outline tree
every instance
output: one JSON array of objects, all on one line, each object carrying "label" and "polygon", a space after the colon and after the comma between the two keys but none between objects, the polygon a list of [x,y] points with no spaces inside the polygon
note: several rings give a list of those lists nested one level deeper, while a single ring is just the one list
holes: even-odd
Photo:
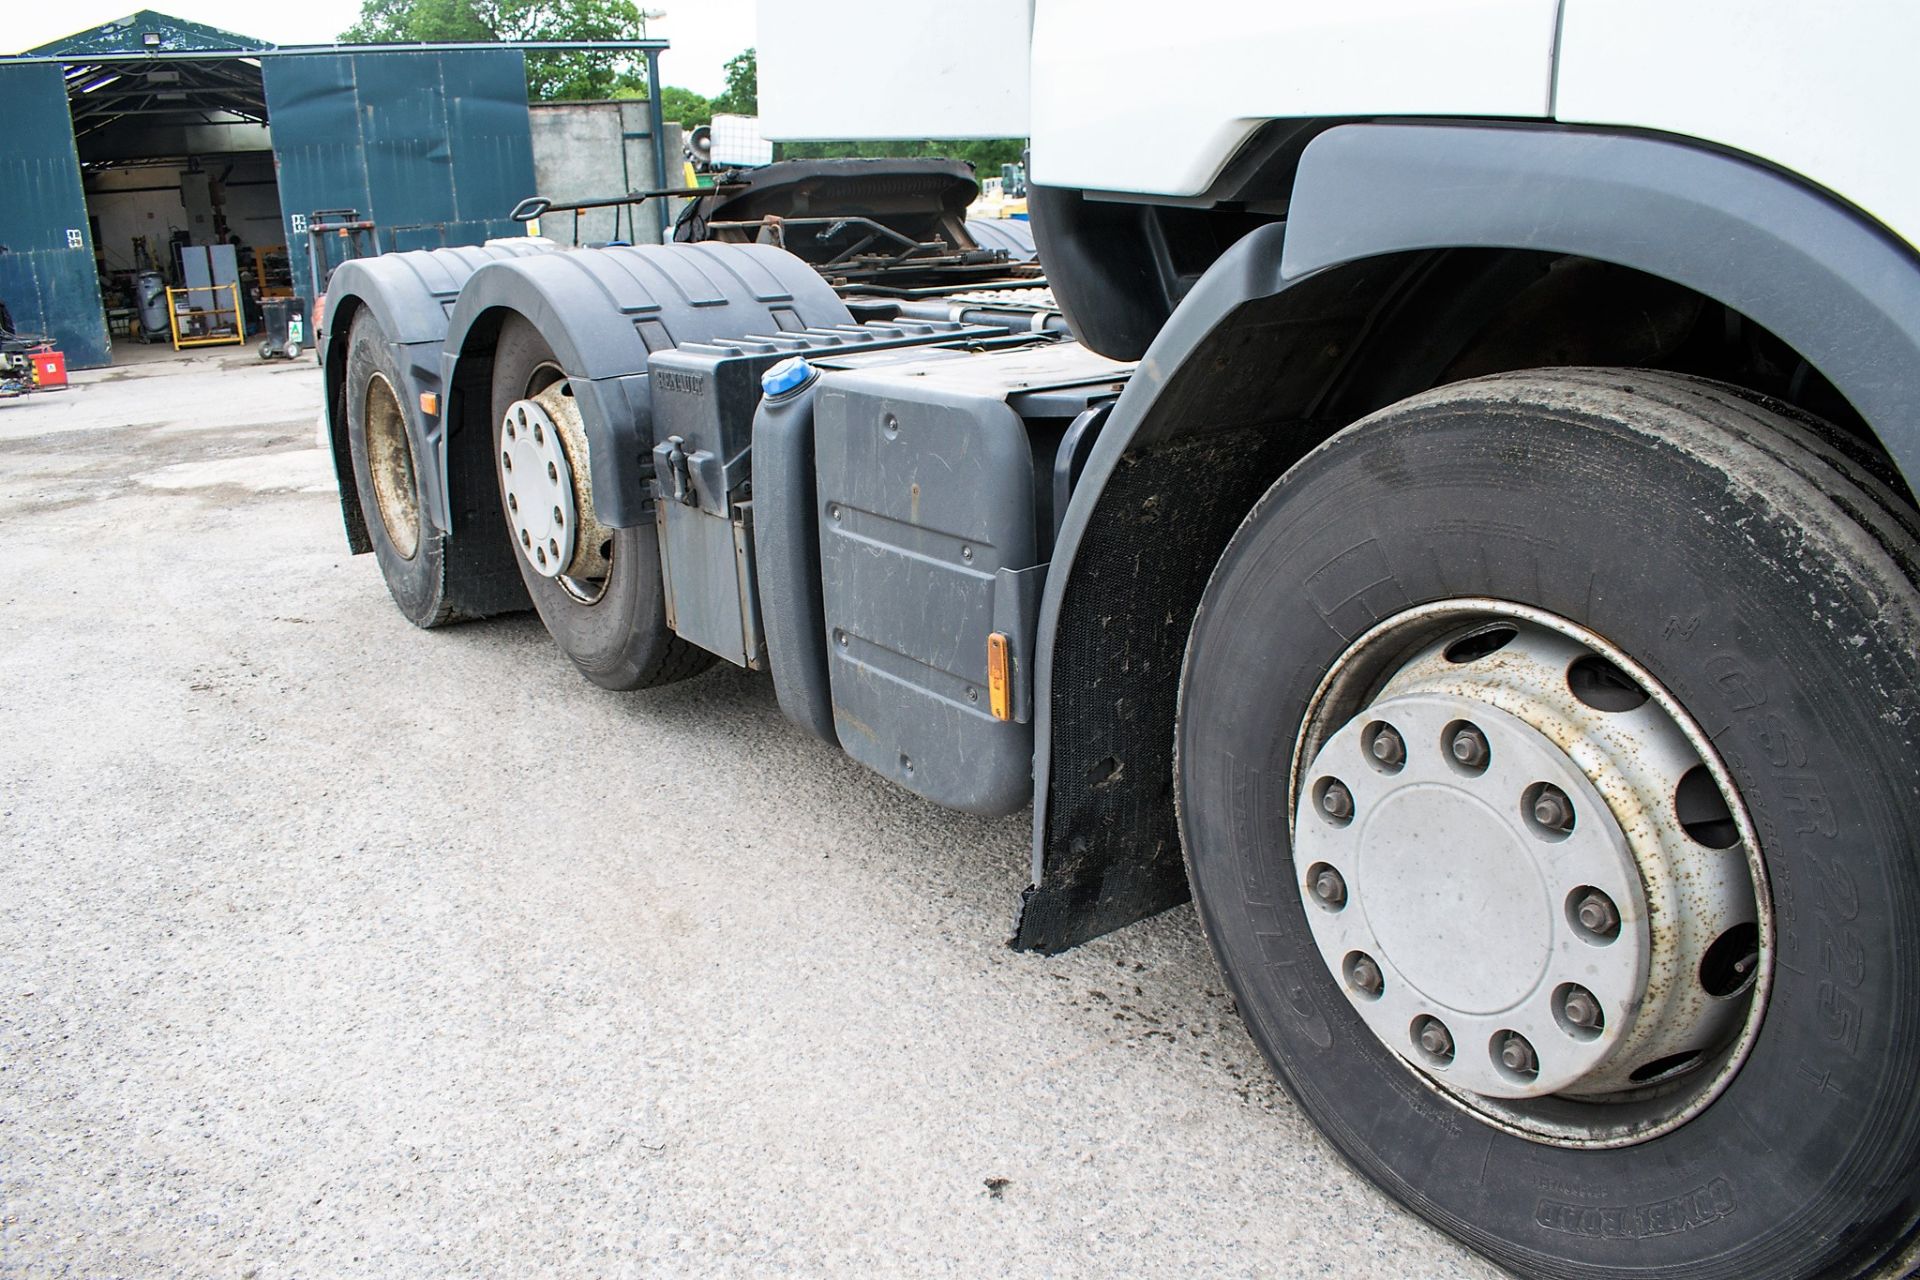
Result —
[{"label": "tree", "polygon": [[[615,40],[645,38],[647,20],[661,14],[638,8],[631,0],[362,0],[360,19],[339,38],[343,43],[472,41]],[[618,89],[644,84],[638,58],[593,49],[555,52],[528,52],[526,59],[529,99],[540,100],[611,97]]]},{"label": "tree", "polygon": [[697,92],[677,86],[665,86],[661,92],[662,119],[666,121],[678,123],[688,130],[710,123],[714,112],[714,102]]},{"label": "tree", "polygon": [[712,113],[751,116],[758,116],[757,93],[757,57],[755,49],[749,48],[729,59],[725,65],[726,87],[720,95],[712,100]]}]

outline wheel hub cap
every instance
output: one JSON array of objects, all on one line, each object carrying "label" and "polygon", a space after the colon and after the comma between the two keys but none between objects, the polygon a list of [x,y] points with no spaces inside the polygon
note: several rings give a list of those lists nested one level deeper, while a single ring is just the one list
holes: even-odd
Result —
[{"label": "wheel hub cap", "polygon": [[[1467,1099],[1515,1101],[1636,1097],[1707,1062],[1731,1044],[1747,1021],[1759,972],[1762,884],[1757,885],[1736,818],[1696,744],[1705,741],[1666,695],[1650,696],[1650,680],[1598,643],[1517,616],[1428,642],[1398,666],[1363,680],[1379,692],[1340,723],[1309,721],[1294,822],[1297,881],[1315,943],[1350,1003],[1380,1041],[1441,1089]],[[1568,1136],[1556,1120],[1545,1136]]]},{"label": "wheel hub cap", "polygon": [[561,433],[546,408],[536,399],[518,401],[509,408],[503,425],[500,476],[511,528],[523,555],[540,575],[558,578],[571,561],[576,543],[576,515],[572,474]]}]

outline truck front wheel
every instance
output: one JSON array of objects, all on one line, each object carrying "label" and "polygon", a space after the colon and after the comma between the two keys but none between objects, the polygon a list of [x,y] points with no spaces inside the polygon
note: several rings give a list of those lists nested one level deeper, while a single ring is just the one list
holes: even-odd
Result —
[{"label": "truck front wheel", "polygon": [[667,625],[656,535],[651,528],[609,529],[594,517],[586,436],[565,372],[537,328],[519,316],[505,320],[496,347],[491,386],[495,470],[502,508],[520,572],[540,617],[559,648],[587,679],[607,689],[631,690],[671,683],[705,670],[712,657],[676,636]]},{"label": "truck front wheel", "polygon": [[1396,1199],[1509,1269],[1541,1277],[1650,1274],[1753,1279],[1867,1274],[1913,1244],[1920,1212],[1920,771],[1913,733],[1920,710],[1920,608],[1912,511],[1813,423],[1727,387],[1657,373],[1557,370],[1458,383],[1402,402],[1344,431],[1295,467],[1258,503],[1217,566],[1193,626],[1181,691],[1177,785],[1188,865],[1201,921],[1255,1038],[1292,1094],[1340,1152]]}]

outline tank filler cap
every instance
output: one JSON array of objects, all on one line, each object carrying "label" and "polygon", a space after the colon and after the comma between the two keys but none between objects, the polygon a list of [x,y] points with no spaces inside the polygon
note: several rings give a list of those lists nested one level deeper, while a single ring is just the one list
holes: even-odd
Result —
[{"label": "tank filler cap", "polygon": [[795,356],[782,361],[768,369],[761,377],[762,392],[768,397],[778,397],[797,390],[810,382],[817,376],[817,372],[804,358]]}]

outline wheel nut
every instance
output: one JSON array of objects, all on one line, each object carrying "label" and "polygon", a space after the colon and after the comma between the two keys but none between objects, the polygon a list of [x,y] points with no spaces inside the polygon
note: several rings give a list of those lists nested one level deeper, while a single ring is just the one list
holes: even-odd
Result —
[{"label": "wheel nut", "polygon": [[1584,895],[1576,904],[1575,916],[1580,926],[1591,934],[1598,936],[1611,936],[1618,931],[1620,921],[1617,909],[1611,900],[1601,892],[1594,890]]},{"label": "wheel nut", "polygon": [[1456,762],[1469,769],[1480,769],[1488,763],[1489,751],[1487,742],[1481,731],[1471,725],[1456,730],[1449,743],[1449,750]]},{"label": "wheel nut", "polygon": [[1383,989],[1383,976],[1376,963],[1369,957],[1363,954],[1358,956],[1352,961],[1349,971],[1349,979],[1355,989],[1369,997],[1377,997]]},{"label": "wheel nut", "polygon": [[1534,1049],[1525,1038],[1516,1033],[1508,1033],[1501,1046],[1499,1056],[1501,1064],[1515,1074],[1533,1076],[1538,1074],[1538,1061]]},{"label": "wheel nut", "polygon": [[1595,1030],[1600,1028],[1602,1021],[1602,1011],[1596,998],[1585,989],[1576,987],[1567,994],[1563,1003],[1563,1013],[1568,1023],[1584,1029]]},{"label": "wheel nut", "polygon": [[1454,1048],[1451,1036],[1445,1026],[1437,1019],[1429,1017],[1423,1020],[1417,1033],[1417,1042],[1420,1048],[1431,1057],[1437,1059],[1449,1059],[1453,1056]]},{"label": "wheel nut", "polygon": [[1551,784],[1544,784],[1534,799],[1532,807],[1532,815],[1537,823],[1552,831],[1567,831],[1573,826],[1574,814],[1571,802],[1564,792]]},{"label": "wheel nut", "polygon": [[1321,797],[1321,807],[1328,816],[1336,820],[1344,820],[1351,817],[1354,811],[1353,799],[1348,789],[1337,780],[1326,782]]},{"label": "wheel nut", "polygon": [[1312,892],[1317,899],[1329,907],[1339,907],[1345,904],[1347,897],[1347,889],[1339,872],[1331,867],[1322,866],[1315,873],[1312,880]]},{"label": "wheel nut", "polygon": [[1369,745],[1370,753],[1377,762],[1388,767],[1397,767],[1403,764],[1406,758],[1405,744],[1400,734],[1390,726],[1381,725],[1374,734]]}]

